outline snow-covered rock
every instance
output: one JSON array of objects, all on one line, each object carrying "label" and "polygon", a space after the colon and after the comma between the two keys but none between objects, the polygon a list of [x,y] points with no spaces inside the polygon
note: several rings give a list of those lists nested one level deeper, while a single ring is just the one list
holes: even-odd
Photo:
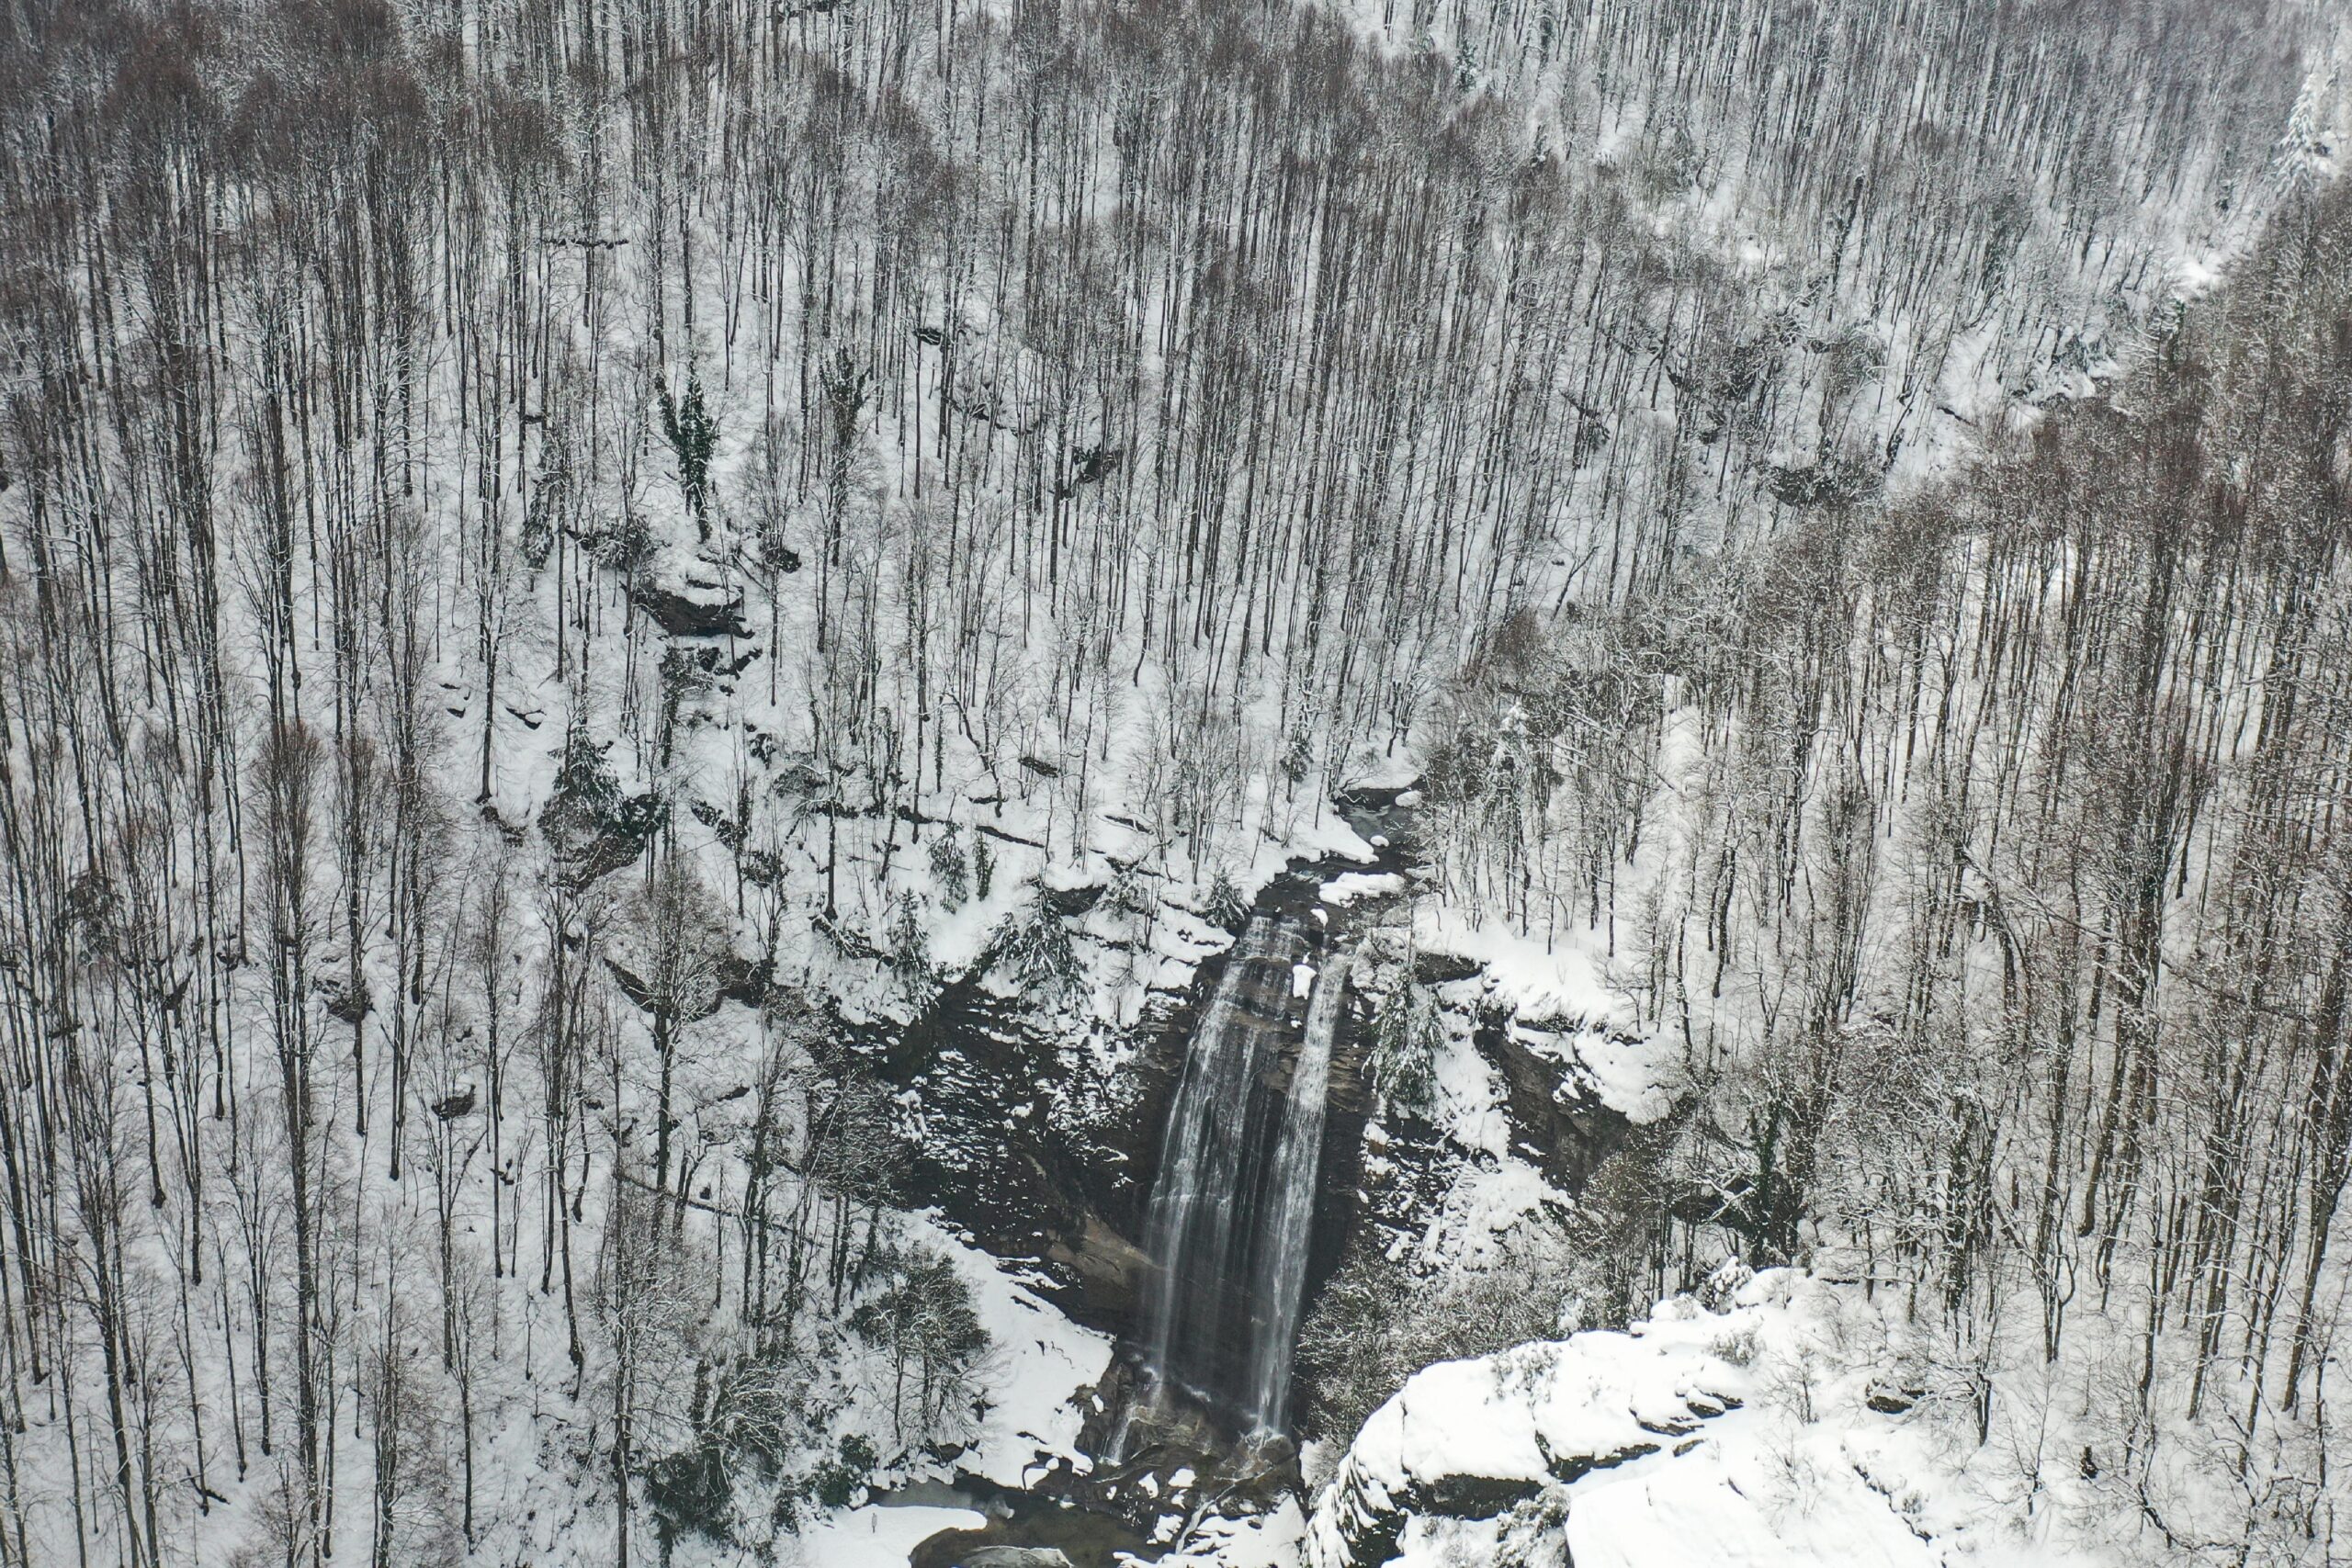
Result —
[{"label": "snow-covered rock", "polygon": [[1409,1521],[1420,1515],[1481,1517],[1498,1514],[1544,1489],[1685,1442],[1708,1420],[1743,1404],[1753,1392],[1750,1360],[1775,1291],[1750,1283],[1729,1312],[1716,1315],[1679,1298],[1629,1333],[1600,1332],[1521,1346],[1490,1357],[1442,1363],[1421,1371],[1368,1419],[1317,1506],[1308,1529],[1308,1561],[1317,1568],[1375,1568],[1391,1558]]}]

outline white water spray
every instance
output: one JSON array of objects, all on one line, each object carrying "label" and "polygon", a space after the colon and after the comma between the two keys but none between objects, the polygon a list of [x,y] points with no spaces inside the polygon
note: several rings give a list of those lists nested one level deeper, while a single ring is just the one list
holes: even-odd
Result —
[{"label": "white water spray", "polygon": [[1253,1424],[1261,1432],[1279,1432],[1284,1421],[1308,1258],[1327,1108],[1333,1043],[1344,1007],[1347,959],[1338,955],[1324,967],[1316,983],[1283,1117],[1258,1247],[1255,1292],[1263,1309],[1252,1352]]}]

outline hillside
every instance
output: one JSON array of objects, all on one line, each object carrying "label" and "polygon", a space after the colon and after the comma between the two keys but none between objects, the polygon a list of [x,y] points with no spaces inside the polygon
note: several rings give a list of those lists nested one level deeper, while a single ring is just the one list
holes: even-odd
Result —
[{"label": "hillside", "polygon": [[1878,1377],[1903,1390],[1904,1539],[2052,1562],[2324,1563],[2338,1554],[2352,911],[2352,214],[2336,177],[2352,126],[2343,17],[2320,0],[2075,6],[1682,0],[1654,6],[665,0],[29,0],[0,22],[0,1564],[967,1563],[993,1547],[1247,1564],[1382,1561],[1330,1534],[1391,1405],[1430,1366],[1668,1323],[1724,1263],[1765,1271],[1753,1314],[1839,1325],[1816,1356],[1838,1416],[1730,1421],[1732,1458],[1647,1459],[1603,1531],[1544,1488],[1382,1530],[1407,1560],[1668,1562],[1639,1519],[1793,1445],[1819,1481]]}]

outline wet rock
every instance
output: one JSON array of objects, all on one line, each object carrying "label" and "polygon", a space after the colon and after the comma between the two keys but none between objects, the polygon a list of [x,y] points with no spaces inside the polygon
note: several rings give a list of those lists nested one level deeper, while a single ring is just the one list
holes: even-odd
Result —
[{"label": "wet rock", "polygon": [[1072,1224],[1048,1239],[1044,1252],[1047,1261],[1068,1271],[1096,1311],[1124,1322],[1140,1321],[1143,1291],[1152,1273],[1152,1261],[1142,1248],[1090,1210],[1075,1213]]}]

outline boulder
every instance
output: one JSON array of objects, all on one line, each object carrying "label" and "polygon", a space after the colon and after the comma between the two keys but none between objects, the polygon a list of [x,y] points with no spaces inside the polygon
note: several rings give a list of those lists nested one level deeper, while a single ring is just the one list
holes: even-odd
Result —
[{"label": "boulder", "polygon": [[565,754],[551,793],[539,816],[539,827],[549,846],[559,875],[564,886],[576,890],[637,860],[668,818],[668,805],[655,791],[626,795],[603,759],[603,750],[576,730],[567,739]]}]

